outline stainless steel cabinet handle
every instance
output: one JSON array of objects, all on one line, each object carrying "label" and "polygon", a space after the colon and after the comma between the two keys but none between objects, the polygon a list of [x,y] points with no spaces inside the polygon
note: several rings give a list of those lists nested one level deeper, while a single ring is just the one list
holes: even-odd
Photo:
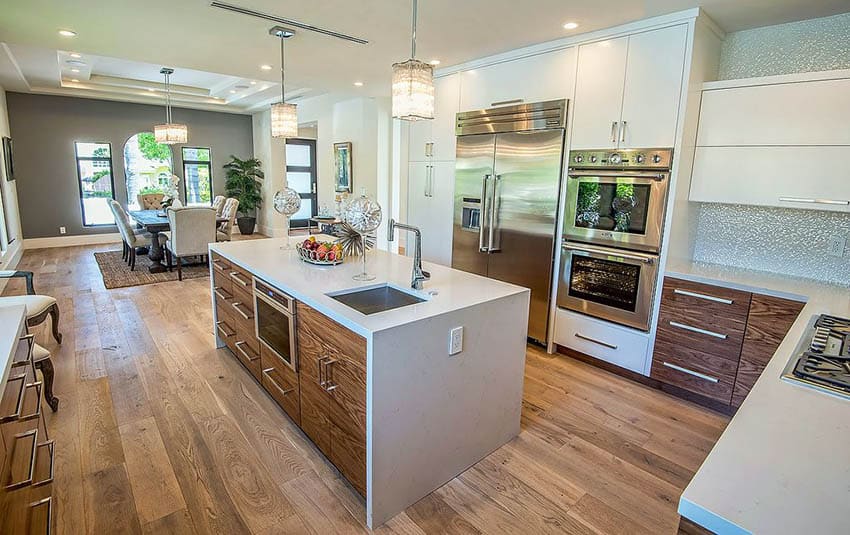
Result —
[{"label": "stainless steel cabinet handle", "polygon": [[668,324],[673,327],[713,337],[724,340],[728,338],[727,335],[704,329],[703,329],[674,321],[668,321]]},{"label": "stainless steel cabinet handle", "polygon": [[15,381],[20,381],[20,387],[17,395],[17,399],[14,412],[11,414],[7,414],[0,416],[0,423],[17,420],[20,417],[23,406],[24,393],[26,388],[26,373],[24,373],[8,379],[6,383],[6,388],[8,389],[11,383]]},{"label": "stainless steel cabinet handle", "polygon": [[246,352],[244,348],[248,343],[245,341],[237,341],[234,345],[245,358],[252,362],[260,358],[259,355],[252,357]]},{"label": "stainless steel cabinet handle", "polygon": [[[487,222],[487,203],[488,181],[491,178],[491,174],[484,174],[482,182],[481,204],[480,215],[480,222]],[[479,252],[486,252],[489,250],[485,245],[484,231],[485,225],[479,223]]]},{"label": "stainless steel cabinet handle", "polygon": [[[53,532],[53,504],[52,497],[50,496],[29,504],[30,511],[29,512],[30,518],[34,517],[36,508],[46,507],[47,512],[42,515],[45,519],[44,533],[51,535]],[[41,532],[41,526],[30,525],[31,532]]]},{"label": "stainless steel cabinet handle", "polygon": [[40,486],[51,482],[54,480],[55,472],[55,444],[54,440],[49,440],[37,445],[36,455],[38,455],[38,449],[44,447],[48,447],[50,458],[49,471],[47,476],[41,480],[32,482],[32,486]]},{"label": "stainless steel cabinet handle", "polygon": [[274,368],[267,368],[262,371],[263,375],[268,379],[281,394],[282,396],[286,396],[294,391],[296,389],[292,388],[284,389],[271,377],[270,372],[274,371]]},{"label": "stainless steel cabinet handle", "polygon": [[33,430],[14,435],[14,441],[12,445],[12,449],[11,454],[14,455],[15,449],[19,447],[18,441],[32,436],[31,458],[28,476],[24,479],[20,481],[13,481],[3,487],[8,490],[11,490],[29,485],[32,481],[35,473],[36,455],[36,451],[38,443],[37,436],[37,429],[31,429]]},{"label": "stainless steel cabinet handle", "polygon": [[36,419],[41,415],[42,403],[42,391],[43,385],[42,381],[35,381],[37,382],[26,384],[25,391],[31,388],[35,388],[36,406],[34,412],[25,415],[21,414],[19,417],[19,421],[24,421]]},{"label": "stainless steel cabinet handle", "polygon": [[625,139],[626,133],[627,121],[622,121],[621,125],[620,126],[620,142],[624,143],[627,140]]},{"label": "stainless steel cabinet handle", "polygon": [[612,344],[587,336],[577,332],[573,335],[580,339],[593,343],[615,350],[619,347],[616,345]]},{"label": "stainless steel cabinet handle", "polygon": [[617,131],[618,121],[613,121],[611,127],[611,142],[612,144],[616,144],[617,140]]},{"label": "stainless steel cabinet handle", "polygon": [[241,277],[239,273],[235,271],[234,271],[230,273],[230,277],[234,280],[236,281],[243,286],[247,287],[250,286],[250,281],[246,281],[245,279]]},{"label": "stainless steel cabinet handle", "polygon": [[330,357],[324,362],[325,372],[325,387],[324,387],[327,392],[330,392],[336,389],[339,385],[334,384],[332,379],[333,377],[333,372],[331,366],[339,361]]},{"label": "stainless steel cabinet handle", "polygon": [[228,267],[222,263],[217,260],[214,260],[213,263],[214,268],[222,272],[226,272],[228,269]]},{"label": "stainless steel cabinet handle", "polygon": [[636,261],[651,265],[655,262],[655,258],[635,255],[588,245],[577,245],[562,243],[562,249],[571,250],[593,254],[617,257]]},{"label": "stainless steel cabinet handle", "polygon": [[717,378],[700,373],[665,361],[661,363],[664,366],[686,374],[708,381],[714,383],[718,383],[719,381]]},{"label": "stainless steel cabinet handle", "polygon": [[493,195],[491,199],[491,203],[489,223],[488,244],[488,252],[496,252],[500,251],[500,244],[494,244],[494,239],[496,228],[498,213],[500,205],[500,198],[499,187],[501,183],[501,175],[495,175],[495,178],[493,188]]},{"label": "stainless steel cabinet handle", "polygon": [[216,321],[216,327],[219,332],[221,332],[224,337],[227,338],[234,336],[236,331],[229,333],[224,329],[224,326],[230,327],[222,320],[218,320],[220,321]]},{"label": "stainless steel cabinet handle", "polygon": [[246,306],[242,303],[237,301],[232,303],[232,306],[244,319],[249,320],[253,318],[253,315],[247,313],[243,311],[240,307]]},{"label": "stainless steel cabinet handle", "polygon": [[595,170],[568,171],[568,178],[599,177],[609,177],[616,178],[629,177],[646,179],[658,181],[662,181],[667,177],[667,173],[658,173],[642,171],[628,171],[624,170],[620,171],[615,171]]},{"label": "stainless steel cabinet handle", "polygon": [[217,286],[218,287],[214,287],[214,291],[215,295],[224,300],[228,300],[232,298],[233,296],[227,292],[222,288]]},{"label": "stainless steel cabinet handle", "polygon": [[681,289],[675,288],[672,293],[702,299],[725,304],[729,305],[733,304],[733,300],[722,298]]},{"label": "stainless steel cabinet handle", "polygon": [[850,205],[850,200],[817,199],[811,198],[785,197],[779,197],[780,202],[806,203],[811,204],[841,205]]}]

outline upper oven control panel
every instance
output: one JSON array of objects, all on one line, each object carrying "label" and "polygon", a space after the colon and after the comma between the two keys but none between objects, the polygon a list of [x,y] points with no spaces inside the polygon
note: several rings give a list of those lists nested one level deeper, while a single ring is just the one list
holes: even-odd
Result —
[{"label": "upper oven control panel", "polygon": [[569,167],[576,169],[615,168],[626,169],[632,168],[647,169],[670,169],[672,164],[672,156],[673,150],[669,148],[650,148],[646,149],[596,150],[579,150],[571,151],[569,155]]}]

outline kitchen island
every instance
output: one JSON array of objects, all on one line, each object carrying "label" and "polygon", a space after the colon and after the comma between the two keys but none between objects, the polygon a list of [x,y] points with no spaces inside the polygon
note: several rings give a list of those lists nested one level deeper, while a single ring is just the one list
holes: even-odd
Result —
[{"label": "kitchen island", "polygon": [[[302,262],[295,250],[283,250],[283,238],[210,244],[212,295],[217,346],[228,346],[249,371],[365,499],[367,525],[374,529],[519,434],[530,290],[434,264],[425,264],[432,277],[420,292],[409,288],[413,259],[381,251],[370,251],[367,265],[376,280],[362,283],[351,278],[362,268],[357,258],[336,266],[318,266]],[[394,304],[416,302],[369,314],[356,310],[358,300],[346,297],[372,295],[352,292],[367,289],[393,296]]]}]

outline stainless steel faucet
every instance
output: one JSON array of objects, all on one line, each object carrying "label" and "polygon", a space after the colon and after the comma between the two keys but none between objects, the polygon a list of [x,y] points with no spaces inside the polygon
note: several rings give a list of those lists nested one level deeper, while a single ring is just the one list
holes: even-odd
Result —
[{"label": "stainless steel faucet", "polygon": [[419,228],[401,223],[396,222],[394,219],[390,219],[388,225],[388,231],[387,235],[390,242],[394,241],[396,227],[413,233],[415,238],[413,265],[411,288],[418,290],[422,290],[424,281],[430,279],[430,274],[422,269],[421,254],[421,233]]}]

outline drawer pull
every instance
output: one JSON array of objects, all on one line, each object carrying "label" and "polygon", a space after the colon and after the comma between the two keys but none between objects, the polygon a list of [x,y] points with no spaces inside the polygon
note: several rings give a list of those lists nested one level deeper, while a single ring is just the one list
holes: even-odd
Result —
[{"label": "drawer pull", "polygon": [[697,298],[730,305],[733,304],[733,300],[717,297],[710,295],[693,292],[686,290],[676,288],[672,291],[676,294]]},{"label": "drawer pull", "polygon": [[13,361],[11,367],[17,367],[28,364],[32,362],[34,346],[35,345],[34,338],[34,334],[28,334],[19,338],[20,341],[26,341],[28,344],[26,359],[18,361]]},{"label": "drawer pull", "polygon": [[246,352],[244,348],[248,343],[244,341],[237,341],[234,345],[241,354],[247,359],[251,362],[253,362],[260,358],[259,355],[255,356],[251,356]]},{"label": "drawer pull", "polygon": [[216,286],[215,288],[214,286],[214,291],[215,295],[225,301],[230,299],[234,296],[228,292],[221,287],[220,286]]},{"label": "drawer pull", "polygon": [[216,327],[219,332],[226,338],[233,337],[236,333],[235,331],[228,333],[224,327],[231,328],[222,320],[216,321]]},{"label": "drawer pull", "polygon": [[230,277],[241,285],[245,287],[249,287],[251,285],[250,281],[245,280],[243,277],[241,277],[240,273],[235,271],[230,272]]},{"label": "drawer pull", "polygon": [[32,444],[30,454],[30,463],[28,475],[23,479],[19,481],[11,481],[5,485],[5,489],[10,490],[16,489],[31,484],[34,475],[36,460],[37,438],[37,428],[29,431],[15,435],[12,448],[9,472],[9,479],[13,477],[11,466],[15,464],[16,456],[16,451],[21,441],[26,438],[30,437]]},{"label": "drawer pull", "polygon": [[672,369],[713,383],[717,383],[720,381],[718,379],[683,367],[663,361],[665,362],[662,362],[663,366],[667,367]]},{"label": "drawer pull", "polygon": [[245,305],[241,302],[232,302],[232,306],[244,319],[249,320],[253,318],[253,315],[247,313],[243,311],[240,307],[245,307]]},{"label": "drawer pull", "polygon": [[213,263],[214,268],[218,270],[218,271],[225,272],[229,269],[227,265],[217,260],[214,260]]},{"label": "drawer pull", "polygon": [[704,329],[703,329],[674,321],[668,321],[668,324],[673,327],[713,337],[724,340],[727,339],[727,335]]},{"label": "drawer pull", "polygon": [[36,458],[38,458],[38,451],[43,448],[47,448],[49,459],[49,473],[42,479],[37,481],[33,481],[32,486],[39,486],[52,482],[54,480],[55,460],[55,444],[53,440],[49,440],[49,441],[39,444],[36,450]]},{"label": "drawer pull", "polygon": [[580,339],[606,347],[613,350],[617,350],[618,346],[613,344],[596,339],[582,334],[577,332],[573,335]]},{"label": "drawer pull", "polygon": [[263,370],[263,374],[274,387],[279,391],[282,396],[286,396],[291,393],[294,392],[295,388],[284,389],[280,387],[276,381],[271,377],[270,372],[274,370],[274,368],[268,368]]},{"label": "drawer pull", "polygon": [[[53,506],[52,497],[49,496],[41,500],[29,504],[30,512],[30,528],[29,533],[34,533],[50,535],[52,532],[52,522]],[[36,517],[37,513],[41,516]]]},{"label": "drawer pull", "polygon": [[36,405],[34,412],[26,415],[21,414],[19,417],[19,421],[26,421],[36,419],[41,415],[42,401],[42,391],[43,385],[42,381],[36,381],[36,382],[27,384],[25,388],[24,398],[26,398],[26,391],[32,388],[35,389]]},{"label": "drawer pull", "polygon": [[7,379],[7,389],[13,381],[19,381],[20,385],[17,396],[14,413],[0,416],[0,423],[17,420],[20,416],[23,406],[24,394],[26,386],[26,373]]},{"label": "drawer pull", "polygon": [[789,197],[779,197],[780,202],[802,203],[813,204],[841,205],[850,205],[850,201],[846,200],[822,199],[807,198]]}]

